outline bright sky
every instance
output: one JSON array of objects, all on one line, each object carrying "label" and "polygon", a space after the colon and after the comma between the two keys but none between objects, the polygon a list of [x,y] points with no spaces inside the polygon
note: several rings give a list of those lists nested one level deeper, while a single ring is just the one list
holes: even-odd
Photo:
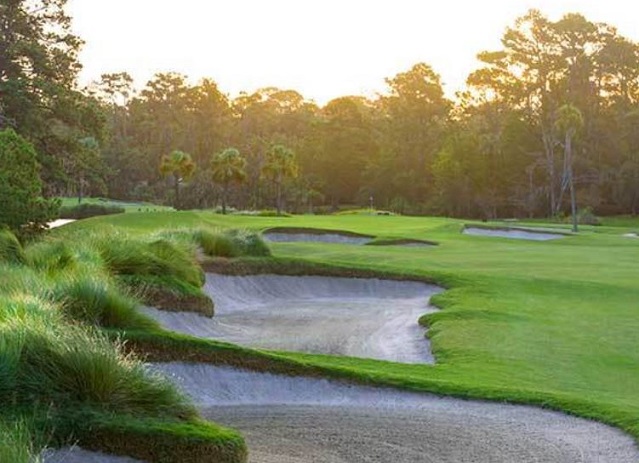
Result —
[{"label": "bright sky", "polygon": [[222,91],[233,97],[243,90],[251,92],[261,87],[272,86],[295,90],[321,104],[335,97],[356,94],[371,96],[385,90],[384,79],[409,69],[413,64],[424,61],[430,65],[441,75],[448,95],[462,88],[466,77],[477,65],[475,58],[478,51],[500,48],[500,39],[506,27],[530,8],[537,8],[554,20],[567,12],[580,12],[590,20],[605,22],[617,27],[622,35],[639,42],[639,2],[629,0],[406,0],[69,0],[69,11],[74,19],[74,30],[87,42],[80,57],[84,67],[81,79],[83,84],[107,72],[129,71],[140,88],[157,72],[176,71],[188,75],[193,82],[207,76],[216,81]]}]

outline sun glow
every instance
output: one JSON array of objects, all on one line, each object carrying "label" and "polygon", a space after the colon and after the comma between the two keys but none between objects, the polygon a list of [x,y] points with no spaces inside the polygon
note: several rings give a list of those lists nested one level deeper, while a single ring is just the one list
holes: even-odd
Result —
[{"label": "sun glow", "polygon": [[232,2],[206,2],[202,0],[183,0],[178,3],[166,0],[70,0],[69,11],[74,19],[74,29],[86,42],[81,58],[84,68],[81,78],[83,84],[97,78],[102,73],[128,71],[141,87],[155,72],[176,71],[185,74],[195,81],[203,77],[212,77],[230,96],[268,86],[296,90],[322,104],[334,97],[351,94],[373,95],[384,90],[384,79],[406,70],[419,61],[429,63],[441,76],[449,97],[462,88],[468,74],[477,66],[476,53],[498,48],[503,31],[530,8],[537,8],[554,20],[568,12],[580,12],[590,20],[606,22],[617,27],[622,35],[639,41],[639,29],[635,28],[639,5],[626,0],[590,1],[576,0],[490,0],[483,2],[452,0],[435,3],[410,0],[332,0],[299,2],[294,0],[236,0]]}]

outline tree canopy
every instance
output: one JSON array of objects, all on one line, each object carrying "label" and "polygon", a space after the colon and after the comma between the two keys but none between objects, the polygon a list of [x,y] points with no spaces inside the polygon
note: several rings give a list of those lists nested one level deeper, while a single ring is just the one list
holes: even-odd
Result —
[{"label": "tree canopy", "polygon": [[[487,218],[510,216],[553,216],[572,213],[571,191],[579,208],[589,208],[600,214],[635,213],[639,210],[639,46],[607,24],[593,22],[579,14],[569,14],[553,22],[538,10],[530,10],[504,31],[501,48],[478,52],[480,66],[468,76],[466,88],[452,100],[446,97],[440,77],[427,63],[419,63],[386,78],[386,92],[371,98],[347,94],[320,106],[293,89],[266,87],[230,99],[211,78],[193,84],[182,73],[159,72],[140,90],[126,72],[107,74],[84,90],[76,86],[80,40],[71,33],[69,18],[64,13],[65,0],[0,1],[3,20],[0,25],[0,126],[11,127],[35,146],[46,194],[107,194],[118,199],[172,201],[180,207],[215,207],[220,200],[224,211],[229,201],[241,208],[286,207],[294,211],[331,210],[344,206],[368,206],[371,196],[377,206],[408,214],[439,214]],[[273,151],[276,145],[294,154],[295,171],[278,176]],[[561,108],[573,108],[582,116],[579,131],[571,135],[569,153]],[[189,153],[185,169],[171,168],[173,152]],[[217,158],[230,146],[242,154]],[[164,177],[171,175],[174,187],[167,190]]]}]

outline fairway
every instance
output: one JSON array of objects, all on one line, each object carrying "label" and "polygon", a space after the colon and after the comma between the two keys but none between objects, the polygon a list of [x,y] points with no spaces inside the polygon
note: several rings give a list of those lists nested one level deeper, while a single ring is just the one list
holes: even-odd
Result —
[{"label": "fairway", "polygon": [[70,237],[79,236],[88,230],[113,226],[141,235],[166,227],[199,226],[263,229],[276,226],[324,228],[374,235],[380,239],[405,238],[437,241],[440,245],[431,247],[369,246],[321,243],[270,243],[275,258],[300,260],[349,268],[359,268],[432,279],[449,289],[432,300],[442,310],[425,317],[436,365],[410,365],[352,358],[288,353],[284,357],[327,368],[346,376],[363,378],[368,382],[467,397],[505,400],[518,403],[530,403],[563,410],[618,426],[639,437],[639,348],[639,283],[637,279],[639,243],[621,236],[637,224],[628,220],[617,226],[590,227],[576,236],[545,242],[461,235],[463,222],[448,219],[374,216],[304,216],[288,218],[254,218],[185,212],[180,213],[132,214],[88,220],[65,227],[56,232]]}]

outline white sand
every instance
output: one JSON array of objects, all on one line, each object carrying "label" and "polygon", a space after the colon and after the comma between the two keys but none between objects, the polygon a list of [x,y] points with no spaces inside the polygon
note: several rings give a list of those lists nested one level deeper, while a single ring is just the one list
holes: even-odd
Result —
[{"label": "white sand", "polygon": [[563,238],[567,235],[558,233],[528,231],[520,229],[512,229],[508,230],[500,229],[488,229],[476,227],[465,227],[462,233],[468,235],[481,236],[498,237],[524,240],[541,241],[545,241]]},{"label": "white sand", "polygon": [[308,276],[300,277],[269,275],[258,275],[241,277],[208,274],[205,289],[215,302],[216,314],[212,319],[192,313],[169,312],[152,309],[144,310],[168,329],[201,337],[217,339],[258,348],[341,355],[388,360],[409,363],[433,363],[429,342],[425,337],[425,329],[418,324],[419,316],[437,309],[429,305],[430,296],[442,290],[438,287],[417,282]]},{"label": "white sand", "polygon": [[276,242],[313,242],[330,243],[347,244],[362,245],[372,241],[374,238],[364,237],[360,237],[335,233],[318,234],[308,233],[297,233],[275,232],[266,232],[262,235],[267,241]]},{"label": "white sand", "polygon": [[198,364],[168,363],[153,366],[172,377],[203,411],[207,418],[240,430],[247,439],[251,463],[305,463],[309,462],[360,463],[368,462],[507,463],[631,463],[639,461],[639,452],[632,438],[616,429],[599,423],[533,407],[464,400],[385,389],[356,386],[319,379],[280,376]]},{"label": "white sand", "polygon": [[50,229],[60,227],[76,221],[75,219],[57,219],[47,224]]}]

